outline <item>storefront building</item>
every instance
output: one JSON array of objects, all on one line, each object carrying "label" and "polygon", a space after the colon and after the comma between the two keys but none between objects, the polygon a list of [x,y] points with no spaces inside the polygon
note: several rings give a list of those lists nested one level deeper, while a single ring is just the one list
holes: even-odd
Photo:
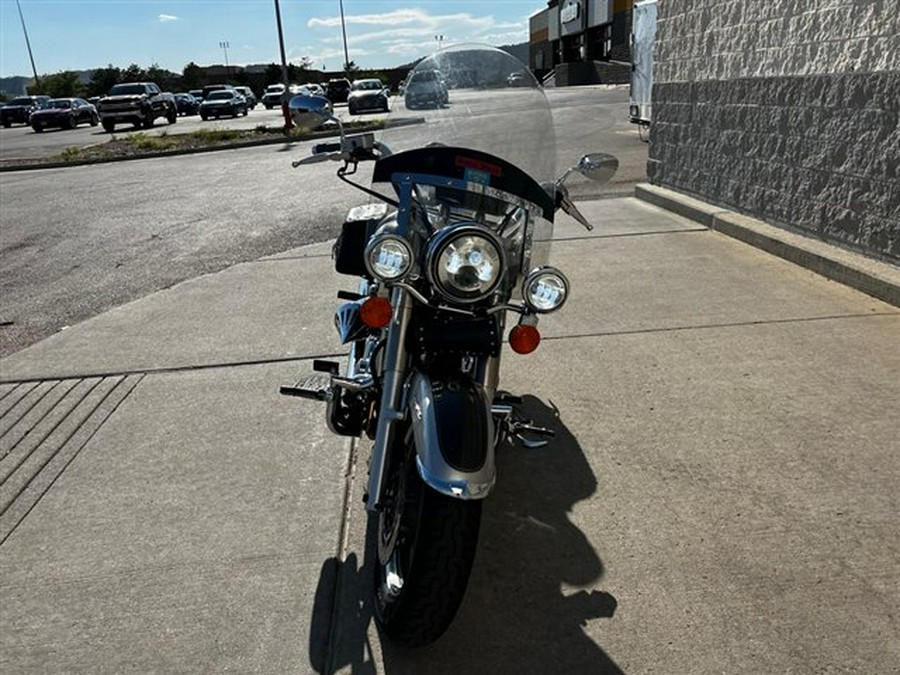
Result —
[{"label": "storefront building", "polygon": [[[611,81],[610,77],[620,78],[623,74],[627,79],[627,69],[612,66],[615,61],[629,62],[629,38],[633,0],[549,0],[548,7],[530,18],[530,67],[540,78],[555,70],[558,84],[575,84],[604,81]],[[566,82],[559,81],[561,74]]]}]

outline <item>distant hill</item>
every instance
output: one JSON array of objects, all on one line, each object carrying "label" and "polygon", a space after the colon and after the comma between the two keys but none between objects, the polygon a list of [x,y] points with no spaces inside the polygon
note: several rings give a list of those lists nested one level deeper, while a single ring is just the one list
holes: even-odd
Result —
[{"label": "distant hill", "polygon": [[[0,78],[0,95],[4,95],[8,97],[22,96],[27,95],[26,87],[34,83],[34,77],[14,76],[15,77]],[[74,71],[78,76],[78,81],[84,85],[90,82],[94,69],[88,70]]]},{"label": "distant hill", "polygon": [[5,95],[11,97],[21,96],[26,94],[26,87],[33,82],[33,78],[18,76],[13,77],[0,78],[0,95]]},{"label": "distant hill", "polygon": [[527,42],[517,44],[500,46],[499,49],[507,52],[519,60],[525,65],[529,66],[529,43]]}]

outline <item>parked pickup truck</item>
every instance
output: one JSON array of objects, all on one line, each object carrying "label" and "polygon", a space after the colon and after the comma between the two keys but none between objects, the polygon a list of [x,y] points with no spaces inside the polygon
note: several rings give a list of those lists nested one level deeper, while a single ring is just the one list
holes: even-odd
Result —
[{"label": "parked pickup truck", "polygon": [[171,125],[177,121],[177,104],[172,94],[162,92],[155,83],[145,82],[135,82],[133,83],[121,83],[113,86],[108,95],[100,99],[97,106],[103,128],[108,132],[113,132],[117,123],[130,123],[137,127],[151,128],[157,117],[165,117]]}]

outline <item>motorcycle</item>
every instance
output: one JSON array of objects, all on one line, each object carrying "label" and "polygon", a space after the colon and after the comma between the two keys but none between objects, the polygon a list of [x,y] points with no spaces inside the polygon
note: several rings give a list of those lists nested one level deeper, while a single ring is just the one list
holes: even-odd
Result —
[{"label": "motorcycle", "polygon": [[[410,77],[421,72],[448,83],[447,97],[435,97],[431,108],[416,107],[414,119],[398,100],[378,141],[373,132],[348,136],[325,98],[296,95],[288,104],[296,126],[314,129],[329,123],[338,127],[341,141],[317,144],[311,155],[293,163],[295,167],[326,161],[340,161],[337,177],[378,201],[350,209],[334,247],[335,271],[359,278],[356,292],[340,291],[335,323],[341,341],[349,350],[344,370],[337,362],[315,361],[310,375],[280,392],[326,402],[326,423],[335,434],[373,439],[365,500],[375,538],[374,616],[383,635],[404,646],[421,646],[436,640],[450,625],[464,595],[476,551],[482,504],[496,482],[495,453],[509,439],[533,448],[545,445],[554,431],[534,425],[516,410],[518,398],[500,390],[500,365],[508,323],[507,347],[520,354],[531,354],[540,343],[539,317],[562,309],[571,291],[564,272],[548,264],[554,214],[560,208],[591,230],[564,185],[574,172],[600,182],[609,181],[619,164],[614,157],[599,152],[583,156],[577,165],[556,178],[553,124],[547,97],[526,66],[507,53],[491,47],[466,45],[444,49],[418,63]],[[372,166],[372,188],[354,179],[367,162]],[[394,194],[377,189],[389,184]]]}]

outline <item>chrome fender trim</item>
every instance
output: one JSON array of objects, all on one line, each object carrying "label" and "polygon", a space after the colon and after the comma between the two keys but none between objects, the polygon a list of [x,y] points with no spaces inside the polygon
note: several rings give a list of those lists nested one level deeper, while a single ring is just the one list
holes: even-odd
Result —
[{"label": "chrome fender trim", "polygon": [[408,399],[409,417],[416,445],[418,471],[423,481],[438,492],[461,499],[482,499],[492,491],[496,478],[494,439],[494,424],[489,402],[482,386],[466,378],[445,379],[432,381],[427,375],[417,371],[411,380]]}]

